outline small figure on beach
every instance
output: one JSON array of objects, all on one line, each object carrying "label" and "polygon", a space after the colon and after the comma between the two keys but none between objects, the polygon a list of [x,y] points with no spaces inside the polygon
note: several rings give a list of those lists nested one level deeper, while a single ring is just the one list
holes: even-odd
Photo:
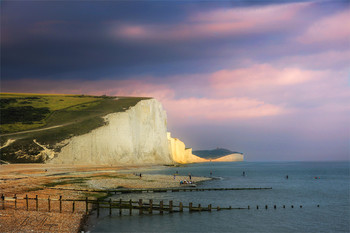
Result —
[{"label": "small figure on beach", "polygon": [[191,174],[190,172],[188,175],[190,180],[191,180],[192,175]]},{"label": "small figure on beach", "polygon": [[243,171],[242,176],[245,176],[245,171]]},{"label": "small figure on beach", "polygon": [[140,172],[139,177],[142,178],[142,174]]},{"label": "small figure on beach", "polygon": [[290,176],[286,175],[286,179],[290,178],[288,177]]},{"label": "small figure on beach", "polygon": [[174,174],[174,181],[176,178],[176,174]]}]

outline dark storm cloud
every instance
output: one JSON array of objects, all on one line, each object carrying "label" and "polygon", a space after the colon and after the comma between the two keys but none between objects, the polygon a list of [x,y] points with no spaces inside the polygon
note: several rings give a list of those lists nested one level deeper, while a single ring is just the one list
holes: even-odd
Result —
[{"label": "dark storm cloud", "polygon": [[134,22],[140,21],[144,22],[162,20],[166,19],[169,23],[182,15],[178,12],[177,7],[172,6],[170,14],[163,9],[169,7],[165,4],[157,4],[157,6],[150,4],[139,2],[136,8],[125,2],[36,2],[3,2],[1,18],[2,22],[1,32],[2,46],[2,79],[25,77],[52,77],[57,78],[61,76],[78,75],[92,78],[107,72],[115,72],[132,64],[147,63],[153,59],[144,59],[150,57],[159,61],[167,60],[166,54],[174,54],[174,49],[170,48],[165,50],[164,46],[153,47],[127,43],[127,41],[118,41],[110,36],[106,30],[109,23],[121,21]]},{"label": "dark storm cloud", "polygon": [[[251,40],[256,40],[256,36],[261,36],[260,44],[267,40],[264,35],[249,34],[245,36],[225,37],[215,36],[211,38],[204,37],[181,41],[167,40],[160,40],[156,39],[170,29],[182,24],[187,25],[186,18],[192,13],[226,7],[245,6],[267,4],[262,1],[214,2],[203,3],[159,2],[155,4],[151,2],[79,2],[65,2],[29,1],[9,2],[5,1],[2,5],[1,17],[2,21],[1,33],[2,45],[1,75],[3,80],[29,77],[58,79],[63,78],[81,78],[96,79],[131,73],[165,74],[174,73],[174,64],[178,62],[183,65],[182,72],[192,72],[199,68],[196,63],[200,62],[201,66],[205,67],[213,57],[221,58],[230,57],[240,58],[243,54],[238,51],[227,55],[220,51],[229,49],[234,50],[248,45],[252,46]],[[162,25],[151,40],[132,40],[123,38],[113,37],[110,30],[113,24],[151,25],[151,27]],[[276,33],[275,39],[279,38]]]}]

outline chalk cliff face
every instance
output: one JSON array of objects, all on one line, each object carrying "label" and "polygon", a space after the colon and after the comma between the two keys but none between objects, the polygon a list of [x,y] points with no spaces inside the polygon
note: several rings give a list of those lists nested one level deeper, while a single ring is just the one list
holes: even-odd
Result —
[{"label": "chalk cliff face", "polygon": [[169,150],[174,161],[174,162],[183,164],[190,163],[212,162],[230,162],[243,161],[244,156],[242,155],[244,154],[236,153],[230,154],[219,158],[213,159],[208,159],[202,158],[193,154],[192,153],[192,148],[187,148],[186,150],[185,144],[177,138],[172,138],[170,132],[169,134],[169,131],[167,136],[169,141]]},{"label": "chalk cliff face", "polygon": [[56,155],[54,159],[50,161],[51,163],[90,164],[170,164],[174,162],[169,151],[169,145],[167,135],[167,129],[166,114],[161,105],[156,99],[150,99],[141,101],[133,107],[123,112],[113,113],[105,116],[106,125],[96,129],[87,134],[74,137],[69,140],[67,145],[63,147],[60,153]]},{"label": "chalk cliff face", "polygon": [[168,131],[168,135],[167,135],[169,142],[169,150],[172,156],[172,158],[175,162],[184,164],[186,163],[190,163],[207,162],[207,160],[199,157],[192,154],[192,148],[190,148],[186,149],[185,144],[177,138],[172,138],[170,133]]}]

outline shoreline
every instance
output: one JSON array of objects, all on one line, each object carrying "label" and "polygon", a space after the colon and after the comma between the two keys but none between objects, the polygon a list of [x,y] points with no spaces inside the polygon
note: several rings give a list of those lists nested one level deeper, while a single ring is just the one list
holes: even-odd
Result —
[{"label": "shoreline", "polygon": [[[108,193],[94,193],[86,190],[90,189],[103,190],[119,188],[125,188],[129,189],[134,188],[171,188],[180,187],[180,179],[188,179],[188,176],[176,176],[174,180],[174,175],[147,174],[147,171],[154,170],[161,170],[169,167],[160,165],[126,166],[82,165],[33,164],[4,164],[0,166],[0,192],[7,197],[12,197],[16,194],[17,196],[22,198],[26,195],[31,198],[37,196],[43,199],[50,197],[57,200],[61,196],[68,199],[81,199],[86,197],[100,199],[108,197]],[[88,220],[91,213],[91,207],[87,215],[85,212],[85,206],[76,204],[76,213],[72,213],[71,208],[73,207],[63,205],[62,213],[58,212],[58,203],[52,201],[52,211],[35,211],[35,203],[31,201],[29,207],[29,211],[25,210],[24,199],[23,202],[18,201],[18,210],[14,210],[11,202],[5,210],[0,209],[0,232],[25,232],[29,231],[42,232],[79,232],[87,227]],[[212,179],[205,177],[192,177],[192,180],[197,183]],[[145,172],[141,177],[135,175],[141,172]],[[45,208],[40,204],[39,209]],[[40,225],[38,219],[41,219]],[[38,224],[32,224],[36,221]]]}]

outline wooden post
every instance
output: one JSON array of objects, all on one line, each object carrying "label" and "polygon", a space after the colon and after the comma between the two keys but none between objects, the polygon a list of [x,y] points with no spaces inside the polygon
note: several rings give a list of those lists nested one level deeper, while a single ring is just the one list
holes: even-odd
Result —
[{"label": "wooden post", "polygon": [[274,205],[274,209],[278,208],[276,206],[276,205]]},{"label": "wooden post", "polygon": [[15,201],[15,211],[17,208],[17,197],[15,193],[14,197]]},{"label": "wooden post", "polygon": [[269,206],[265,205],[265,209],[268,209],[268,207]]},{"label": "wooden post", "polygon": [[60,196],[59,199],[59,205],[60,213],[62,213],[62,196]]},{"label": "wooden post", "polygon": [[76,212],[75,211],[75,201],[73,201],[72,206],[72,213]]},{"label": "wooden post", "polygon": [[50,203],[51,199],[50,201],[50,196],[48,196],[48,212],[52,211],[51,210],[51,201]]},{"label": "wooden post", "polygon": [[208,211],[211,211],[212,209],[212,205],[210,203],[208,206]]},{"label": "wooden post", "polygon": [[294,208],[293,204],[292,206],[291,204],[291,208]]},{"label": "wooden post", "polygon": [[151,198],[149,201],[149,214],[152,214],[153,210],[153,201]]},{"label": "wooden post", "polygon": [[97,217],[99,217],[99,216],[100,212],[99,214],[100,210],[99,205],[99,200],[97,198]]},{"label": "wooden post", "polygon": [[112,206],[111,197],[109,200],[109,214],[111,217],[112,213]]},{"label": "wooden post", "polygon": [[132,213],[132,201],[130,198],[129,203],[129,214],[131,217]]},{"label": "wooden post", "polygon": [[38,195],[37,194],[35,199],[36,201],[36,211],[38,211]]},{"label": "wooden post", "polygon": [[121,217],[122,213],[122,199],[120,199],[119,202],[119,214]]},{"label": "wooden post", "polygon": [[183,212],[183,203],[181,201],[179,204],[179,211],[182,212]]},{"label": "wooden post", "polygon": [[256,208],[259,209],[259,208],[258,204]]},{"label": "wooden post", "polygon": [[229,209],[232,209],[232,206],[229,206]]},{"label": "wooden post", "polygon": [[28,211],[29,210],[28,201],[28,195],[26,193],[26,210]]},{"label": "wooden post", "polygon": [[163,201],[160,201],[160,214],[163,214]]},{"label": "wooden post", "polygon": [[88,214],[88,197],[86,197],[86,202],[85,200],[86,206],[86,214]]},{"label": "wooden post", "polygon": [[191,213],[192,209],[192,203],[189,203],[189,210]]},{"label": "wooden post", "polygon": [[300,205],[300,208],[302,208],[302,205]]},{"label": "wooden post", "polygon": [[283,205],[283,208],[285,208],[285,205]]},{"label": "wooden post", "polygon": [[198,204],[198,210],[201,211],[201,204]]},{"label": "wooden post", "polygon": [[5,207],[5,198],[4,194],[1,195],[2,204],[2,208],[4,211]]},{"label": "wooden post", "polygon": [[173,202],[171,199],[169,202],[169,213],[172,213],[173,211]]},{"label": "wooden post", "polygon": [[217,205],[217,211],[221,210],[220,209],[219,205],[218,207]]},{"label": "wooden post", "polygon": [[250,209],[250,206],[248,204],[248,209]]},{"label": "wooden post", "polygon": [[142,207],[143,209],[142,204],[142,199],[139,199],[139,213],[140,215],[144,213],[143,212]]}]

